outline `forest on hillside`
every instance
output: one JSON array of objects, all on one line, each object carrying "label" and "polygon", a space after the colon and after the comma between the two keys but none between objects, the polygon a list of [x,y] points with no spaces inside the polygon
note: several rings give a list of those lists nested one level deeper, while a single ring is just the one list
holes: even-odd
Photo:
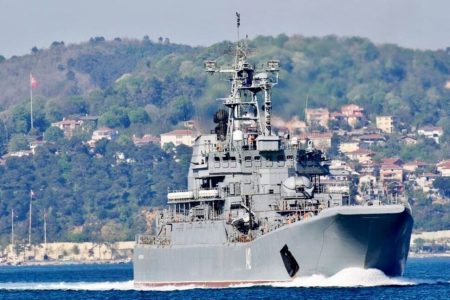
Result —
[{"label": "forest on hillside", "polygon": [[[49,239],[70,241],[131,239],[135,233],[147,230],[150,208],[164,205],[167,189],[185,188],[190,149],[183,147],[161,149],[157,146],[135,147],[131,141],[131,135],[158,134],[178,127],[186,120],[195,119],[205,132],[212,128],[211,115],[220,107],[216,100],[229,92],[227,78],[216,79],[203,72],[203,61],[216,59],[219,64],[231,63],[233,55],[233,43],[226,41],[207,47],[195,47],[173,44],[167,39],[152,40],[146,36],[142,40],[116,39],[108,41],[99,36],[81,44],[68,45],[57,40],[47,49],[32,48],[28,55],[6,59],[0,55],[0,154],[27,148],[29,141],[43,136],[50,143],[39,148],[33,157],[9,158],[0,169],[0,231],[2,244],[8,243],[11,209],[16,211],[17,235],[26,238],[29,197],[30,190],[37,192],[33,205],[37,213],[33,223],[36,240],[42,235],[43,211],[48,208]],[[332,112],[344,104],[354,103],[363,107],[371,121],[379,114],[392,114],[398,118],[407,133],[422,125],[440,125],[445,133],[441,144],[425,143],[410,148],[400,146],[396,135],[390,137],[385,148],[377,150],[380,156],[399,155],[405,159],[437,159],[450,158],[450,49],[431,51],[413,50],[387,44],[377,45],[364,38],[342,38],[330,36],[320,38],[280,35],[275,37],[259,36],[248,41],[250,50],[249,60],[257,66],[270,59],[279,59],[281,64],[280,84],[275,88],[273,98],[274,114],[285,119],[298,115],[302,120],[307,98],[309,107],[328,107]],[[79,115],[99,116],[99,125],[117,129],[120,135],[116,141],[101,142],[92,150],[85,145],[89,133],[80,133],[68,140],[50,126],[52,122]],[[33,110],[34,126],[31,130],[29,97],[30,89],[30,71],[39,83],[33,91],[34,97]],[[440,209],[429,205],[426,198],[418,194],[416,203],[422,212],[431,213]],[[439,229],[446,224],[432,221],[420,221],[420,229]]]},{"label": "forest on hillside", "polygon": [[[216,98],[225,96],[228,91],[226,78],[219,80],[204,73],[203,64],[205,60],[217,60],[219,64],[231,63],[233,53],[233,43],[225,41],[208,47],[194,47],[172,44],[167,40],[152,41],[147,37],[139,41],[116,38],[110,42],[97,36],[86,43],[66,46],[63,42],[54,42],[49,49],[31,49],[31,54],[0,61],[0,105],[1,115],[9,134],[26,133],[30,126],[26,123],[29,103],[29,75],[30,71],[40,84],[34,91],[36,106],[36,120],[39,131],[43,131],[53,122],[73,114],[99,115],[103,124],[137,133],[158,133],[175,126],[179,121],[195,118],[203,121],[211,119],[211,114],[219,107]],[[248,41],[250,49],[249,60],[257,66],[269,59],[278,59],[281,63],[280,85],[274,90],[274,113],[286,119],[299,114],[302,118],[307,97],[309,107],[327,107],[331,110],[337,110],[342,104],[353,103],[363,106],[373,120],[375,115],[395,113],[399,120],[408,126],[437,125],[449,127],[450,83],[446,86],[450,73],[449,50],[426,51],[407,49],[387,44],[377,45],[364,38],[340,38],[333,36],[318,38],[280,35],[276,37],[260,36]]]}]

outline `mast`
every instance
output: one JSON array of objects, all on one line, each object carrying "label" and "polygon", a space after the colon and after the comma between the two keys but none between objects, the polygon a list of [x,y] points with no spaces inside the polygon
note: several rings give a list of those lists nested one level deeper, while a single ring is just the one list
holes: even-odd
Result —
[{"label": "mast", "polygon": [[33,120],[33,91],[34,79],[31,73],[30,74],[30,121],[31,129],[35,128],[34,127]]},{"label": "mast", "polygon": [[[209,61],[205,62],[206,71],[211,74],[218,73],[225,73],[229,75],[229,79],[231,83],[231,89],[228,97],[217,99],[223,101],[223,105],[228,108],[228,122],[226,139],[226,143],[230,149],[239,149],[249,141],[253,142],[260,136],[264,136],[264,140],[277,140],[272,132],[271,119],[272,104],[271,103],[271,91],[272,87],[278,84],[279,60],[270,60],[265,64],[267,65],[257,69],[255,65],[251,64],[247,61],[247,46],[241,43],[239,34],[240,22],[240,14],[236,11],[237,23],[237,33],[238,39],[236,45],[236,50],[234,64],[230,67],[217,67],[216,61]],[[263,94],[262,99],[258,101],[257,93]],[[260,107],[263,103],[263,115],[260,114]]]},{"label": "mast", "polygon": [[30,190],[30,194],[29,209],[29,220],[28,237],[28,245],[31,246],[31,238],[32,220],[32,201],[34,194],[33,190]]},{"label": "mast", "polygon": [[14,245],[14,209],[12,209],[11,212],[11,244],[13,248]]},{"label": "mast", "polygon": [[47,246],[47,216],[46,209],[44,209],[44,248],[46,254]]}]

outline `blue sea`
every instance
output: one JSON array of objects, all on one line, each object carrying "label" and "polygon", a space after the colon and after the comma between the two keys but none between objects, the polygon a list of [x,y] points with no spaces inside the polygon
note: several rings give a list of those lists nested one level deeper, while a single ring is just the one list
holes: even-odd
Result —
[{"label": "blue sea", "polygon": [[172,287],[163,287],[156,290],[138,290],[133,287],[131,264],[106,265],[80,265],[0,267],[0,299],[56,299],[60,300],[97,299],[230,299],[331,299],[335,300],[340,299],[450,299],[450,258],[413,258],[408,261],[405,275],[400,278],[390,278],[377,270],[366,270],[354,268],[345,269],[333,276],[328,278],[318,275],[299,278],[290,283],[283,284],[279,283],[260,286],[241,286],[219,289],[210,289],[191,287],[186,287],[179,289]]}]

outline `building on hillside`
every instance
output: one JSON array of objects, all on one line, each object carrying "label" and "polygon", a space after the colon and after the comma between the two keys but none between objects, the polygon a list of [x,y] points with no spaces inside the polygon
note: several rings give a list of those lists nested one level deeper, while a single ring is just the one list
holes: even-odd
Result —
[{"label": "building on hillside", "polygon": [[330,118],[330,114],[327,108],[317,108],[315,109],[306,109],[305,113],[306,115],[306,121],[309,126],[315,126],[319,125],[325,128],[328,128],[328,126]]},{"label": "building on hillside", "polygon": [[342,153],[348,153],[353,152],[359,149],[359,142],[355,141],[351,141],[347,142],[341,142],[339,145],[339,151]]},{"label": "building on hillside", "polygon": [[65,118],[61,121],[52,123],[51,126],[57,127],[63,131],[65,137],[67,138],[71,138],[74,134],[74,132],[81,129],[83,122],[83,121],[75,119],[65,119]]},{"label": "building on hillside", "polygon": [[344,115],[340,112],[331,112],[330,115],[330,120],[339,121],[337,122],[343,121],[347,120],[346,119]]},{"label": "building on hillside", "polygon": [[323,132],[325,133],[307,133],[303,134],[298,137],[299,141],[304,144],[309,140],[313,142],[314,147],[323,151],[326,150],[330,149],[332,144],[332,133],[328,132]]},{"label": "building on hillside", "polygon": [[370,147],[373,145],[383,145],[386,141],[385,137],[379,134],[368,134],[364,135],[361,135],[359,138],[362,145],[367,145],[365,146]]},{"label": "building on hillside", "polygon": [[106,127],[103,127],[96,130],[94,130],[92,135],[91,140],[88,141],[88,145],[92,147],[94,147],[96,143],[97,142],[103,139],[112,140],[116,138],[118,134],[118,132],[117,130]]},{"label": "building on hillside", "polygon": [[370,160],[360,164],[360,168],[359,173],[361,176],[369,175],[372,176],[376,176],[377,173],[378,175],[379,167],[376,163]]},{"label": "building on hillside", "polygon": [[186,130],[178,129],[167,133],[161,134],[161,138],[160,142],[162,147],[166,144],[172,143],[173,145],[177,146],[183,144],[192,147],[194,144],[196,137],[197,139],[197,135],[194,131],[190,130]]},{"label": "building on hillside", "polygon": [[417,138],[413,136],[407,135],[402,137],[401,138],[401,142],[406,145],[416,145],[418,142]]},{"label": "building on hillside", "polygon": [[404,183],[403,182],[403,169],[401,166],[394,164],[382,164],[380,168],[380,181],[385,187],[392,182]]},{"label": "building on hillside", "polygon": [[392,165],[390,164],[396,165],[401,167],[403,165],[403,161],[398,157],[390,157],[388,158],[383,158],[381,162],[382,165]]},{"label": "building on hillside", "polygon": [[450,160],[443,160],[445,161],[438,162],[436,165],[437,170],[441,173],[441,176],[446,177],[450,177]]},{"label": "building on hillside", "polygon": [[17,151],[9,152],[3,156],[3,159],[7,159],[11,157],[22,157],[31,156],[33,155],[33,151],[29,150],[19,150]]},{"label": "building on hillside", "polygon": [[80,116],[75,119],[77,119],[83,122],[82,126],[83,130],[87,131],[91,131],[97,128],[99,116],[85,115],[84,116]]},{"label": "building on hillside", "polygon": [[354,104],[350,104],[341,107],[341,112],[347,121],[347,122],[350,126],[354,127],[359,123],[365,120],[364,108]]},{"label": "building on hillside", "polygon": [[416,161],[413,161],[407,162],[403,164],[403,169],[405,172],[409,172],[424,171],[428,164],[422,161],[414,160]]},{"label": "building on hillside", "polygon": [[395,131],[396,121],[394,116],[377,116],[376,119],[376,127],[380,129],[384,132],[390,134],[394,132]]},{"label": "building on hillside", "polygon": [[32,150],[33,156],[36,152],[36,148],[40,147],[46,144],[46,142],[41,140],[34,140],[36,141],[31,141],[29,145],[31,152]]},{"label": "building on hillside", "polygon": [[332,169],[337,170],[344,170],[354,173],[354,171],[353,169],[346,161],[337,159],[334,159],[330,161],[329,169],[332,170]]},{"label": "building on hillside", "polygon": [[196,127],[196,121],[192,120],[187,120],[189,121],[184,121],[184,126],[187,130],[188,129],[194,130]]},{"label": "building on hillside", "polygon": [[96,128],[98,119],[98,116],[92,116],[87,115],[83,116],[79,116],[73,117],[67,119],[65,118],[61,121],[52,123],[51,126],[57,127],[63,131],[65,138],[69,138],[73,137],[74,133],[78,131],[90,131]]},{"label": "building on hillside", "polygon": [[430,173],[425,173],[417,177],[414,182],[414,188],[422,190],[425,193],[430,194],[430,193],[434,194],[438,194],[438,190],[433,187],[433,183],[435,179],[439,177],[439,175],[438,174]]},{"label": "building on hillside", "polygon": [[371,151],[366,149],[361,148],[357,149],[357,150],[346,154],[349,159],[351,160],[355,160],[362,164],[362,163],[371,162],[374,155],[375,154]]},{"label": "building on hillside", "polygon": [[290,132],[288,133],[295,134],[299,134],[305,132],[306,132],[307,126],[305,122],[300,120],[297,116],[294,116],[291,120],[287,121],[285,121],[282,119],[278,117],[274,116],[271,121],[272,121],[272,123],[273,127],[279,130],[286,130]]},{"label": "building on hillside", "polygon": [[417,132],[418,134],[419,135],[424,136],[427,138],[433,139],[437,144],[439,144],[441,136],[442,136],[444,132],[442,127],[429,126],[426,126],[419,128]]},{"label": "building on hillside", "polygon": [[141,146],[149,144],[160,144],[160,138],[149,134],[147,134],[141,137],[142,138],[135,136],[137,135],[133,135],[132,139],[135,146]]}]

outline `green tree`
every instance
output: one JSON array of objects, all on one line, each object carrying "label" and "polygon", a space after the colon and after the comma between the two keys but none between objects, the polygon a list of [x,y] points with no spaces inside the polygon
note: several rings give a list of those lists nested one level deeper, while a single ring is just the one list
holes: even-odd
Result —
[{"label": "green tree", "polygon": [[11,112],[12,126],[13,132],[18,133],[24,133],[22,134],[28,133],[29,130],[31,126],[30,125],[30,114],[28,110],[22,105],[18,105],[13,108]]},{"label": "green tree", "polygon": [[44,135],[44,139],[47,141],[52,142],[56,142],[63,138],[64,138],[64,134],[62,130],[57,127],[53,126],[51,126],[45,131]]},{"label": "green tree", "polygon": [[144,109],[140,108],[133,108],[135,109],[130,109],[128,112],[128,116],[131,123],[134,124],[146,124],[150,122],[150,118],[148,114]]},{"label": "green tree", "polygon": [[23,150],[28,150],[29,148],[29,143],[27,137],[23,134],[13,134],[11,137],[11,138],[8,145],[8,150],[9,152],[13,152]]},{"label": "green tree", "polygon": [[115,128],[122,127],[127,128],[130,124],[130,120],[126,109],[116,106],[114,106],[100,116],[99,122],[103,125],[111,128]]},{"label": "green tree", "polygon": [[444,196],[449,197],[450,197],[450,177],[437,177],[433,182],[433,187],[439,189],[439,190]]}]

